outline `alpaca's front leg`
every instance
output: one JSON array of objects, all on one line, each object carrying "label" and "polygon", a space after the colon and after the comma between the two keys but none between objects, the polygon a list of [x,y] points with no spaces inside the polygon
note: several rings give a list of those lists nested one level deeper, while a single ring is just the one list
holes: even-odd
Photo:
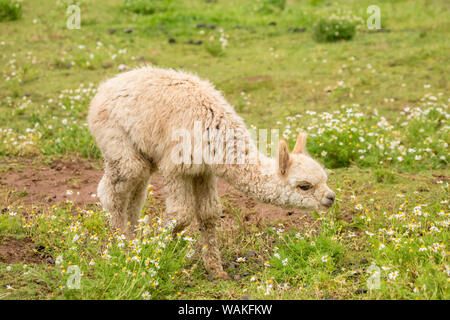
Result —
[{"label": "alpaca's front leg", "polygon": [[147,167],[140,161],[132,159],[123,159],[114,161],[105,161],[105,173],[98,186],[98,194],[103,208],[111,214],[111,225],[130,239],[134,238],[134,230],[136,226],[136,222],[144,201],[146,182],[148,181],[149,171]]},{"label": "alpaca's front leg", "polygon": [[216,228],[217,222],[221,214],[221,206],[217,191],[217,178],[214,176],[202,176],[194,179],[194,191],[196,199],[196,215],[199,225],[202,240],[203,260],[206,269],[214,276],[221,279],[229,279],[228,275],[223,269],[220,252],[218,248],[217,241]]},{"label": "alpaca's front leg", "polygon": [[143,172],[143,177],[136,182],[134,189],[131,194],[127,211],[127,215],[130,228],[133,232],[136,227],[138,220],[140,216],[145,202],[147,198],[148,190],[148,186],[150,174],[147,174],[147,172]]},{"label": "alpaca's front leg", "polygon": [[195,206],[195,199],[193,191],[193,180],[191,177],[177,176],[169,176],[164,178],[165,190],[167,194],[166,203],[166,215],[165,220],[175,219],[176,223],[172,233],[175,235],[182,231],[190,225],[194,216]]},{"label": "alpaca's front leg", "polygon": [[106,168],[105,173],[98,186],[97,193],[104,210],[111,214],[111,225],[121,233],[127,233],[127,208],[129,201],[131,191],[130,186],[126,183],[117,181]]},{"label": "alpaca's front leg", "polygon": [[213,276],[217,278],[227,280],[231,278],[228,275],[223,269],[221,257],[221,254],[217,245],[217,237],[216,232],[217,218],[209,217],[202,217],[199,223],[199,227],[202,239],[203,260],[205,267]]}]

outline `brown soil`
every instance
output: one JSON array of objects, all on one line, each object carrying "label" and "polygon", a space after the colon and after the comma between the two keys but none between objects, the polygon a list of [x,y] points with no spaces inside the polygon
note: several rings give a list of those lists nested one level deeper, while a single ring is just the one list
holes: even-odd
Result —
[{"label": "brown soil", "polygon": [[0,240],[0,262],[8,264],[25,263],[37,263],[50,262],[52,258],[46,255],[42,252],[43,247],[37,246],[28,238],[20,240],[15,239],[11,238],[4,238]]},{"label": "brown soil", "polygon": [[[102,170],[96,169],[87,161],[55,161],[50,165],[41,164],[37,165],[32,164],[31,160],[23,160],[20,165],[8,164],[8,170],[0,173],[0,190],[10,191],[14,190],[18,192],[25,190],[15,201],[19,201],[26,205],[50,205],[69,200],[81,206],[95,203],[99,200],[95,195],[98,182],[103,174]],[[250,198],[235,189],[223,180],[219,180],[218,187],[220,196],[234,208],[239,209],[241,219],[253,223],[275,223],[280,222],[289,224],[302,225],[307,221],[313,221],[311,216],[297,209],[287,210],[274,206],[261,203]],[[165,200],[162,177],[156,174],[151,179],[154,191],[154,197],[160,200]],[[225,203],[223,214],[235,216]],[[66,194],[67,190],[74,191],[71,195]]]},{"label": "brown soil", "polygon": [[[8,171],[0,174],[0,189],[14,190],[20,192],[26,189],[26,194],[19,199],[25,204],[39,204],[46,203],[51,204],[65,201],[69,199],[80,205],[97,202],[96,198],[91,197],[96,194],[96,186],[101,177],[102,172],[94,169],[92,165],[87,162],[78,161],[74,162],[65,162],[57,161],[48,166],[44,165],[35,166],[29,161],[25,161],[25,167],[20,167],[10,166]],[[72,190],[74,194],[70,195],[66,194],[66,190]]]}]

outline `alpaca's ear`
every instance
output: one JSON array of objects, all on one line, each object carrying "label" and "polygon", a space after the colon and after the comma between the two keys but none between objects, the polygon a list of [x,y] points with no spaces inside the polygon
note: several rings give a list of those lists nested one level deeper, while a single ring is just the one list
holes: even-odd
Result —
[{"label": "alpaca's ear", "polygon": [[294,154],[307,153],[306,149],[307,133],[301,132],[300,131],[294,148],[292,152]]},{"label": "alpaca's ear", "polygon": [[290,160],[288,147],[285,141],[280,139],[278,147],[278,165],[280,174],[283,176],[287,174],[287,172]]}]

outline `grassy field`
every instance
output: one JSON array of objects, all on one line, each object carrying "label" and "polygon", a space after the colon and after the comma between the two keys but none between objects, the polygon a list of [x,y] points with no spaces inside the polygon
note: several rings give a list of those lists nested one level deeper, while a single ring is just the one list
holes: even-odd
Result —
[{"label": "grassy field", "polygon": [[[228,0],[207,1],[199,0],[22,1],[0,0],[0,299],[440,299],[450,299],[449,232],[449,96],[450,4],[445,0],[322,1]],[[96,173],[101,171],[101,156],[86,126],[87,107],[99,83],[116,73],[146,64],[191,71],[212,81],[250,127],[279,129],[292,148],[298,128],[309,132],[308,151],[330,169],[329,184],[337,194],[337,204],[328,212],[313,212],[297,217],[270,219],[254,225],[245,218],[259,215],[223,198],[227,216],[218,228],[225,269],[232,277],[231,281],[211,280],[200,259],[201,252],[195,231],[170,237],[170,227],[162,222],[163,201],[150,193],[135,241],[127,241],[110,229],[107,215],[95,201],[76,202],[77,191],[83,192],[83,181],[68,175],[67,186],[51,191],[66,201],[31,198],[33,179],[18,188],[13,175],[34,170],[38,176],[60,163],[89,164]],[[335,14],[357,24],[354,39],[331,42],[316,42],[317,23]],[[370,31],[366,26],[369,5],[379,5],[382,29]],[[67,29],[67,8],[74,3],[81,9],[81,29]],[[70,288],[77,273],[81,278],[80,288]],[[371,289],[366,283],[379,279],[379,286]]]}]

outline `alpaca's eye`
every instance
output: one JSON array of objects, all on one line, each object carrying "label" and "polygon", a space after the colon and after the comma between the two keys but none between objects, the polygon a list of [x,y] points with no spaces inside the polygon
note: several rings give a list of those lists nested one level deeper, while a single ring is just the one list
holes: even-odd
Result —
[{"label": "alpaca's eye", "polygon": [[299,188],[304,191],[310,190],[312,187],[312,185],[308,183],[306,183],[298,185],[298,189]]}]

